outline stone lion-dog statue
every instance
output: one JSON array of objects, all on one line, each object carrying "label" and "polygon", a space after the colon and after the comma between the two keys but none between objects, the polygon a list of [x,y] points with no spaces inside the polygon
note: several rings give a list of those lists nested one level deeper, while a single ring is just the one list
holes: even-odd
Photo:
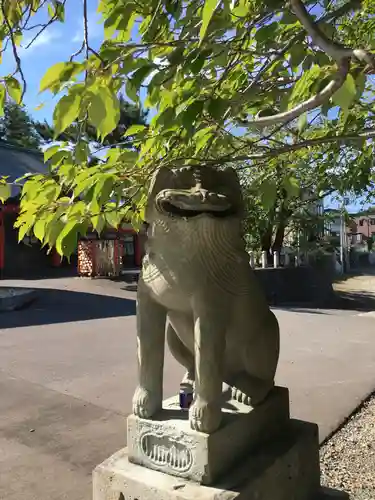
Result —
[{"label": "stone lion-dog statue", "polygon": [[242,234],[243,201],[238,175],[233,168],[193,167],[161,168],[155,172],[150,185],[145,217],[148,227],[148,244],[138,285],[137,308],[137,326],[139,383],[133,398],[133,413],[142,418],[150,418],[162,409],[165,335],[172,355],[188,370],[183,381],[195,385],[195,399],[189,410],[190,428],[210,434],[219,428],[221,420],[223,382],[230,385],[233,399],[252,406],[262,403],[274,387],[274,379],[279,356],[279,328],[277,320],[267,304],[266,298],[250,265]]}]

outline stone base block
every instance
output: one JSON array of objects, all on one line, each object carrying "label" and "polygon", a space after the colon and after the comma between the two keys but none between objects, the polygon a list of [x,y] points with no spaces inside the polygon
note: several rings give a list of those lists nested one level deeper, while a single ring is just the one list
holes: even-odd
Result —
[{"label": "stone base block", "polygon": [[[276,440],[271,441],[250,453],[248,457],[231,470],[222,475],[219,482],[214,486],[204,486],[192,481],[182,479],[129,462],[127,448],[121,450],[96,468],[93,474],[94,500],[259,500],[322,500],[320,485],[318,427],[314,424],[291,420],[287,431]],[[223,461],[226,453],[225,446],[218,452]]]},{"label": "stone base block", "polygon": [[128,416],[128,433],[127,440],[129,461],[162,472],[207,485],[211,484],[259,443],[264,442],[283,431],[289,421],[289,397],[287,388],[276,387],[264,403],[254,409],[235,400],[223,398],[223,421],[220,429],[211,435],[191,430],[188,419],[188,413],[180,409],[177,398],[170,398],[163,403],[163,410],[151,420],[139,418],[133,415]]}]

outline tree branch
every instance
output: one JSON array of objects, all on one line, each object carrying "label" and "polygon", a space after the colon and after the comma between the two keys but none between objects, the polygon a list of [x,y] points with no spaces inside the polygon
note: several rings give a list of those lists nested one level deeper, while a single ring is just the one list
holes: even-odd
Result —
[{"label": "tree branch", "polygon": [[5,24],[8,30],[11,42],[13,54],[16,64],[16,73],[19,73],[21,77],[23,83],[23,87],[21,97],[21,103],[23,100],[23,98],[26,92],[27,87],[27,83],[22,69],[21,62],[17,49],[16,41],[14,35],[13,30],[6,13],[4,0],[1,0],[1,9]]},{"label": "tree branch", "polygon": [[[297,118],[302,114],[312,110],[325,103],[344,83],[350,68],[350,60],[354,58],[366,63],[375,69],[375,57],[369,52],[363,49],[350,49],[328,39],[318,26],[312,19],[301,0],[290,0],[290,4],[294,13],[314,43],[323,51],[337,62],[338,66],[338,70],[333,80],[319,93],[290,110],[270,116],[262,117],[257,116],[254,120],[248,122],[248,126],[265,127],[281,124],[285,124]],[[269,63],[267,62],[261,69],[257,76],[248,88],[252,87],[263,73],[268,70]],[[339,14],[343,15],[346,11],[349,5],[354,8],[353,4],[357,5],[356,2],[350,2],[341,7]],[[293,38],[281,52],[281,56],[290,48],[291,44],[296,43]],[[272,63],[275,58],[271,58]]]},{"label": "tree branch", "polygon": [[331,40],[322,32],[317,24],[313,20],[303,4],[302,0],[290,0],[290,4],[294,13],[311,38],[313,42],[317,46],[330,57],[338,62],[345,58],[355,58],[375,68],[375,58],[373,54],[363,49],[351,49]]},{"label": "tree branch", "polygon": [[265,127],[280,124],[285,124],[293,120],[306,112],[313,110],[327,101],[344,83],[350,67],[349,58],[341,59],[336,76],[327,85],[322,91],[309,99],[299,104],[290,110],[270,116],[261,117],[257,117],[253,120],[248,122],[248,126]]},{"label": "tree branch", "polygon": [[[363,139],[363,140],[375,138],[375,129],[367,129],[357,134],[335,135],[327,135],[319,138],[309,139],[294,144],[290,144],[261,153],[257,153],[248,155],[230,156],[224,156],[220,158],[212,159],[204,159],[197,157],[182,157],[174,158],[164,166],[175,166],[177,162],[186,162],[183,164],[187,166],[189,165],[188,161],[195,161],[192,165],[196,165],[198,161],[202,165],[219,165],[232,162],[260,160],[275,157],[282,154],[288,153],[313,146],[323,144],[348,142]],[[253,166],[252,165],[248,165],[247,169]]]}]

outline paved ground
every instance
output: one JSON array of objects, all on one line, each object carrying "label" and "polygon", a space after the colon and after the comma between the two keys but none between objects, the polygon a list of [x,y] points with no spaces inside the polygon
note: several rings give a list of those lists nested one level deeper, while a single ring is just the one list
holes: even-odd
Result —
[{"label": "paved ground", "polygon": [[[130,402],[136,379],[135,347],[134,292],[124,291],[121,283],[113,283],[103,280],[62,279],[27,282],[17,282],[19,286],[37,286],[42,289],[40,298],[30,309],[0,315],[0,500],[91,500],[91,472],[94,466],[125,444],[125,416],[130,410]],[[282,349],[277,382],[290,388],[292,413],[295,417],[319,422],[321,440],[330,433],[375,386],[375,318],[357,316],[359,311],[319,310],[276,310],[282,333]],[[165,396],[177,391],[181,368],[167,354],[165,368]]]}]

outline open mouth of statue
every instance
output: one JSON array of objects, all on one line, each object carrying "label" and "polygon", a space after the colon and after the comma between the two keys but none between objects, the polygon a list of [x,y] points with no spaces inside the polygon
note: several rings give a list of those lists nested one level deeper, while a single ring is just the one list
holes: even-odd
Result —
[{"label": "open mouth of statue", "polygon": [[161,192],[157,197],[156,201],[157,207],[162,213],[175,216],[175,217],[188,218],[196,217],[203,214],[220,218],[232,215],[234,212],[233,208],[224,195],[213,195],[211,192],[206,198],[198,194],[190,195],[179,194],[175,195],[169,192],[165,193]]}]

